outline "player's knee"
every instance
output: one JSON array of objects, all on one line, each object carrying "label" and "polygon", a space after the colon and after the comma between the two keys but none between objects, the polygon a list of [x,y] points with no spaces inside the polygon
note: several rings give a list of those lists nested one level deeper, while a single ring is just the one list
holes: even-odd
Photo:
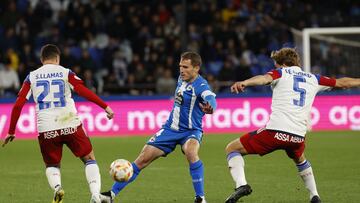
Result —
[{"label": "player's knee", "polygon": [[233,141],[228,144],[225,148],[226,155],[227,154],[228,154],[232,152],[238,152],[242,154],[242,155],[246,155],[247,153],[247,151],[246,150],[238,140],[234,141]]},{"label": "player's knee", "polygon": [[226,145],[228,146],[225,147],[225,151],[227,154],[231,152],[230,150],[231,148],[230,143]]},{"label": "player's knee", "polygon": [[239,151],[237,150],[236,149],[236,148],[233,143],[234,142],[230,142],[225,148],[225,152],[228,154],[235,151]]}]

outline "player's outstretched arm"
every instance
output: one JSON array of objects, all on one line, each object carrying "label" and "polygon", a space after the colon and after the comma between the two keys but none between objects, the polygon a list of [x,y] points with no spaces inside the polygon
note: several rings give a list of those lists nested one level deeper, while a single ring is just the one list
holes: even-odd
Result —
[{"label": "player's outstretched arm", "polygon": [[264,74],[266,75],[258,75],[246,80],[237,82],[232,85],[231,88],[231,92],[236,93],[243,92],[247,86],[251,86],[266,85],[272,82],[273,81],[273,77],[268,74]]},{"label": "player's outstretched arm", "polygon": [[348,77],[344,77],[342,78],[336,79],[336,82],[335,87],[337,88],[341,88],[345,89],[355,87],[360,87],[360,78],[352,78]]},{"label": "player's outstretched arm", "polygon": [[79,85],[74,86],[74,91],[79,95],[96,104],[102,108],[104,109],[107,114],[108,119],[112,119],[114,117],[114,113],[112,109],[99,97],[93,92],[87,88],[82,84],[77,84]]},{"label": "player's outstretched arm", "polygon": [[83,81],[79,78],[73,73],[71,72],[68,77],[69,83],[73,86],[73,90],[79,95],[96,104],[102,108],[104,109],[107,114],[108,119],[112,119],[114,117],[114,113],[112,109],[99,97],[93,92],[89,89],[83,85]]}]

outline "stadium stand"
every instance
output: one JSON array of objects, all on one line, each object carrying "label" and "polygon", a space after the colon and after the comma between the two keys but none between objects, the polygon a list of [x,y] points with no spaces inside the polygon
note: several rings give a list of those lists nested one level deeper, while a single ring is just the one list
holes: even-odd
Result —
[{"label": "stadium stand", "polygon": [[[307,27],[320,27],[353,26],[359,25],[360,7],[358,2],[349,0],[339,1],[326,1],[325,5],[318,1],[302,1],[290,0],[272,1],[230,0],[226,1],[204,0],[174,0],[170,1],[152,0],[42,0],[5,0],[0,2],[0,78],[4,76],[8,66],[18,78],[11,79],[23,81],[27,74],[39,66],[38,56],[40,47],[48,42],[59,45],[62,50],[62,65],[71,69],[82,77],[88,87],[103,95],[116,94],[141,95],[166,94],[173,91],[159,87],[159,84],[173,84],[176,80],[178,68],[178,57],[183,50],[190,50],[199,52],[203,58],[202,72],[212,84],[215,91],[225,92],[229,91],[222,85],[232,81],[244,79],[256,74],[263,73],[274,67],[268,53],[284,46],[294,46],[290,27],[300,29]],[[19,89],[18,84],[0,79],[0,97],[13,97]],[[340,59],[338,66],[327,72],[336,77],[344,72]],[[251,91],[267,91],[264,89],[254,89]],[[321,58],[321,54],[313,53]]]}]

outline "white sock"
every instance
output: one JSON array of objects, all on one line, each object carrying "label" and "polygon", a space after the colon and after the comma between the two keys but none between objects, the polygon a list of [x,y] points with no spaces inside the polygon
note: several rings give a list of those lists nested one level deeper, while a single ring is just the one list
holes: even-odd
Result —
[{"label": "white sock", "polygon": [[248,184],[245,178],[244,165],[244,160],[241,154],[236,152],[233,152],[228,155],[228,164],[230,171],[232,177],[236,184],[236,188],[240,187],[240,186]]},{"label": "white sock", "polygon": [[99,168],[95,160],[91,160],[86,162],[85,171],[86,176],[89,186],[91,194],[100,194],[101,186],[101,179],[99,171]]},{"label": "white sock", "polygon": [[50,186],[54,191],[59,186],[61,186],[61,176],[60,169],[56,167],[47,167],[46,170],[46,175]]},{"label": "white sock", "polygon": [[303,181],[310,194],[310,198],[311,198],[316,195],[319,196],[316,186],[316,184],[314,176],[311,165],[306,161],[304,161],[304,162],[298,165],[299,170],[300,170],[300,165],[307,165],[307,168],[304,168],[300,171],[299,172],[299,174]]}]

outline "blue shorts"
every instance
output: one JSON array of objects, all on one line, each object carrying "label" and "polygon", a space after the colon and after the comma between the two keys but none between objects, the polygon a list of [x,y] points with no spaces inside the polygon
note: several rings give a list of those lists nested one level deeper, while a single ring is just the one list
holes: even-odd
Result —
[{"label": "blue shorts", "polygon": [[198,130],[191,130],[182,132],[174,131],[169,129],[165,129],[161,128],[155,135],[151,137],[147,143],[149,145],[151,145],[165,152],[165,156],[166,155],[170,153],[175,149],[177,144],[183,145],[188,139],[192,138],[198,140],[199,144],[201,144],[202,136],[202,131]]}]

